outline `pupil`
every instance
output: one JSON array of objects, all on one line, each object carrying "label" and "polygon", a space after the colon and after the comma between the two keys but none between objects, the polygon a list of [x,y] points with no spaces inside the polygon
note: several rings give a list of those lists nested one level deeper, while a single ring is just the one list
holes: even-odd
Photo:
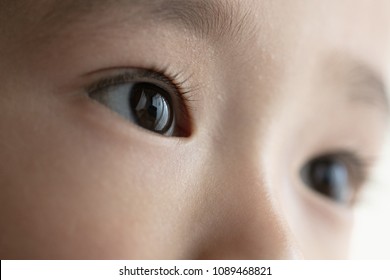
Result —
[{"label": "pupil", "polygon": [[333,158],[329,157],[320,157],[309,162],[307,166],[303,169],[303,178],[306,184],[313,189],[321,194],[326,196],[338,202],[347,202],[349,198],[349,194],[350,188],[349,184],[348,171],[346,166],[341,162]]},{"label": "pupil", "polygon": [[138,83],[132,88],[130,96],[130,106],[135,117],[136,122],[141,126],[152,131],[157,132],[162,134],[168,131],[172,125],[173,117],[171,113],[171,108],[168,94],[162,89],[154,85],[147,83]]}]

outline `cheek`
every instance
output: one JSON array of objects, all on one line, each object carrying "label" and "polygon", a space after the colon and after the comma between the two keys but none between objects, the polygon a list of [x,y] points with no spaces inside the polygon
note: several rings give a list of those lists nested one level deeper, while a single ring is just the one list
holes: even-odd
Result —
[{"label": "cheek", "polygon": [[[21,94],[8,96],[7,102],[1,102],[0,131],[8,131],[0,135],[0,217],[3,224],[10,225],[0,231],[0,251],[8,258],[103,259],[174,259],[191,259],[200,245],[205,252],[217,244],[219,254],[230,246],[233,255],[243,248],[251,252],[261,245],[264,255],[269,257],[284,237],[276,222],[282,219],[274,213],[271,203],[264,199],[270,194],[262,184],[264,178],[259,178],[257,153],[252,140],[239,146],[241,138],[232,136],[225,139],[211,139],[206,132],[201,141],[189,140],[191,145],[182,145],[174,140],[161,137],[139,129],[125,121],[108,115],[107,111],[82,98],[51,97],[43,91],[36,94],[23,90]],[[283,181],[288,175],[289,159],[278,157],[289,153],[278,149],[287,145],[275,145],[266,149],[265,161],[270,165],[265,171],[270,187],[280,191],[279,201],[284,213],[284,217],[308,258],[334,258],[345,247],[349,227],[328,217],[326,211],[296,191],[294,179]],[[210,123],[206,123],[207,131],[212,131]]]},{"label": "cheek", "polygon": [[[337,205],[332,201],[327,198],[323,198],[317,193],[305,185],[300,175],[300,171],[305,161],[297,161],[300,157],[299,147],[303,144],[296,143],[297,138],[289,137],[288,126],[281,124],[280,127],[284,128],[283,134],[270,131],[271,138],[268,140],[273,144],[268,144],[265,149],[264,157],[267,164],[266,174],[270,183],[277,191],[279,206],[289,227],[304,255],[308,259],[332,259],[339,258],[343,259],[348,257],[348,251],[350,235],[352,227],[353,216],[350,210]],[[278,138],[271,137],[276,134]],[[304,149],[309,147],[306,145]]]},{"label": "cheek", "polygon": [[281,198],[282,206],[284,210],[285,216],[290,228],[294,234],[299,245],[306,258],[311,259],[344,259],[348,257],[349,245],[353,219],[352,213],[348,210],[333,209],[336,208],[327,202],[322,201],[318,199],[317,195],[303,189],[297,189],[296,185],[300,182],[291,182],[283,185],[283,194]]},{"label": "cheek", "polygon": [[[97,130],[95,126],[71,111],[69,104],[58,103],[54,100],[48,104],[36,96],[28,108],[21,110],[4,111],[0,123],[0,130],[9,132],[0,136],[0,171],[0,216],[2,223],[10,226],[1,229],[0,250],[8,258],[97,258],[147,258],[151,256],[158,258],[161,253],[169,254],[177,246],[174,241],[182,238],[184,234],[176,225],[186,223],[184,211],[178,211],[184,202],[186,194],[183,188],[185,178],[171,150],[154,148],[136,138],[125,140],[112,130]],[[13,98],[13,104],[22,104],[28,100]]]}]

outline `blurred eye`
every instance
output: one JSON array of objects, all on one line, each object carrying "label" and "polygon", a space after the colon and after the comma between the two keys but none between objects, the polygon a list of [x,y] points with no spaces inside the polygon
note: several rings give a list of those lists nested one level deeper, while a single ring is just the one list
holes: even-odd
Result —
[{"label": "blurred eye", "polygon": [[354,156],[347,154],[341,155],[328,155],[316,157],[305,164],[301,171],[301,176],[304,183],[312,190],[338,203],[344,204],[348,204],[352,203],[358,188],[363,182],[364,170],[360,161]]},{"label": "blurred eye", "polygon": [[[168,79],[157,74],[142,70],[142,74],[137,73],[137,76],[127,74],[100,82],[96,89],[89,92],[89,96],[118,114],[143,128],[153,132],[167,136],[176,136],[181,137],[186,136],[188,126],[184,104],[176,88]],[[137,79],[141,79],[141,82],[132,82]],[[156,78],[156,82],[148,81]]]}]

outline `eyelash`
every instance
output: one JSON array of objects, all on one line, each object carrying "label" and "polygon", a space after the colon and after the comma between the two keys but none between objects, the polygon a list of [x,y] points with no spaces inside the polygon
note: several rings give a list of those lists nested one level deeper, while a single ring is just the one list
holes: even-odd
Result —
[{"label": "eyelash", "polygon": [[[191,78],[191,75],[185,78],[182,71],[178,72],[172,72],[167,69],[169,68],[153,68],[153,67],[149,69],[139,68],[132,68],[137,70],[136,73],[132,73],[128,70],[125,69],[122,73],[115,75],[108,76],[101,79],[89,86],[85,89],[88,94],[113,86],[115,86],[132,82],[139,82],[136,80],[143,80],[147,79],[157,81],[163,84],[164,88],[175,94],[177,98],[181,99],[187,104],[194,101],[192,93],[196,91],[197,87],[190,87],[186,85],[188,80]],[[192,107],[188,106],[189,110]]]}]

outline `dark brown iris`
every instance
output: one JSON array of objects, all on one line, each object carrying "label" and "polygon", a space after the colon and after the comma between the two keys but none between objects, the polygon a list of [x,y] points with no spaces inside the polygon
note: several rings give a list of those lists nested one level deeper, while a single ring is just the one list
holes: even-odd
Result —
[{"label": "dark brown iris", "polygon": [[166,91],[159,87],[148,83],[138,83],[132,87],[129,102],[136,121],[138,124],[146,129],[162,134],[166,133],[172,127],[173,117],[170,98]]}]

